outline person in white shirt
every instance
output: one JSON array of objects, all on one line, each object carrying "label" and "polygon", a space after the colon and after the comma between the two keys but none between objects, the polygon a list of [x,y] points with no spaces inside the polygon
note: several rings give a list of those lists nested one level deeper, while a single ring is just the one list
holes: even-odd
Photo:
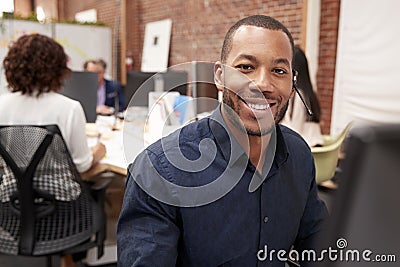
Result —
[{"label": "person in white shirt", "polygon": [[297,82],[297,86],[305,101],[312,112],[312,116],[308,116],[306,109],[299,96],[295,94],[292,99],[290,99],[285,116],[280,123],[299,133],[304,139],[310,147],[323,145],[320,123],[320,114],[321,112],[319,102],[316,93],[314,92],[309,73],[308,63],[305,53],[296,45],[295,50],[293,67],[298,73]]},{"label": "person in white shirt", "polygon": [[[3,61],[3,65],[10,92],[0,96],[0,125],[40,125],[57,124],[70,152],[72,159],[80,173],[87,171],[105,155],[106,151],[104,144],[99,143],[90,149],[87,143],[85,129],[86,119],[82,107],[79,102],[58,94],[66,78],[71,72],[67,65],[68,57],[65,53],[63,47],[51,38],[40,34],[31,34],[20,37],[11,47]],[[61,261],[63,267],[76,265],[72,255],[64,255]]]}]

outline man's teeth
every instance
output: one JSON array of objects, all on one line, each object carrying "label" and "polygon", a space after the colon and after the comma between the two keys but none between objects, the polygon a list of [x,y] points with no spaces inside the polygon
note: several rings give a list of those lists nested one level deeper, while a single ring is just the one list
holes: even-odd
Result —
[{"label": "man's teeth", "polygon": [[264,110],[268,108],[269,108],[269,104],[264,105],[258,104],[248,104],[248,106],[252,109],[260,110]]}]

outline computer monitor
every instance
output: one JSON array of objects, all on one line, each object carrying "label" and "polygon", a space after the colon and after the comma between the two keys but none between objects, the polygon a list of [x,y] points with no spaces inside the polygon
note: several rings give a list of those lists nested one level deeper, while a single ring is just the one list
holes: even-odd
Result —
[{"label": "computer monitor", "polygon": [[[149,106],[145,104],[148,103],[148,94],[150,91],[154,91],[154,84],[151,80],[147,81],[149,79],[157,73],[152,72],[130,71],[127,74],[127,82],[124,88],[124,93],[127,105],[134,106]],[[134,101],[131,102],[133,95],[135,95]],[[138,91],[140,86],[142,86],[142,90]]]},{"label": "computer monitor", "polygon": [[[362,126],[351,130],[350,135],[345,147],[345,154],[338,192],[334,199],[332,214],[327,234],[324,239],[322,249],[330,247],[337,250],[338,261],[326,260],[322,266],[338,267],[347,266],[373,266],[379,260],[393,260],[393,256],[400,262],[400,208],[400,124],[384,125],[376,126]],[[384,266],[397,266],[396,263],[385,262]],[[360,262],[352,259],[358,255]],[[365,256],[370,259],[371,263],[367,263]],[[379,259],[375,256],[383,256]],[[339,258],[342,252],[342,259]]]},{"label": "computer monitor", "polygon": [[212,99],[218,100],[218,91],[216,86],[214,82],[214,64],[207,63],[201,62],[195,62],[195,75],[197,82],[192,84],[193,95],[196,99],[196,113],[199,114],[205,112],[210,112],[214,110],[218,105],[218,101],[212,101]]},{"label": "computer monitor", "polygon": [[148,101],[148,96],[149,92],[154,91],[177,91],[182,95],[186,95],[187,90],[188,76],[187,72],[170,71],[166,72],[159,73],[147,72],[133,71],[129,71],[127,74],[127,83],[124,89],[125,98],[129,106],[142,106],[147,107],[149,102]]},{"label": "computer monitor", "polygon": [[60,91],[60,93],[68,97],[80,102],[84,110],[87,122],[92,123],[96,121],[96,115],[97,93],[98,84],[97,77],[97,73],[87,72],[73,71],[70,76],[65,82],[63,87]]}]

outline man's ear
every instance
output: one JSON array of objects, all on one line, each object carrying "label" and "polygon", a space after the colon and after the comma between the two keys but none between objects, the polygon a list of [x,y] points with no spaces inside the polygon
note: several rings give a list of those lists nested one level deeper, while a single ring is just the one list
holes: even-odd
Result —
[{"label": "man's ear", "polygon": [[224,77],[223,64],[219,61],[217,61],[214,65],[214,82],[216,86],[219,91],[223,91],[224,87]]}]

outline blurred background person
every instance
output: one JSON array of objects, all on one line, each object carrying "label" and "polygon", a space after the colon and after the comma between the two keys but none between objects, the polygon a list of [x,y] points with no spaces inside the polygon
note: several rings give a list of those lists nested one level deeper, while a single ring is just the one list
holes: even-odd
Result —
[{"label": "blurred background person", "polygon": [[[125,102],[121,84],[117,81],[111,80],[105,78],[105,74],[107,65],[103,59],[96,60],[89,60],[85,62],[83,67],[85,71],[94,72],[98,74],[97,104],[96,113],[102,115],[110,115],[115,112],[116,104],[119,112],[123,110],[125,106]],[[119,98],[117,103],[115,97]]]},{"label": "blurred background person", "polygon": [[[88,170],[102,158],[106,152],[105,145],[98,143],[90,149],[87,143],[85,128],[86,122],[84,111],[80,103],[58,93],[66,78],[70,75],[71,71],[67,66],[68,57],[65,53],[63,47],[51,38],[40,34],[33,34],[20,37],[11,47],[3,62],[5,74],[10,92],[0,95],[0,125],[43,125],[56,124],[59,128],[78,171],[82,173]],[[82,259],[82,253],[73,256],[69,254],[61,257],[61,267],[76,266],[76,260]]]},{"label": "blurred background person", "polygon": [[297,83],[297,87],[302,95],[309,108],[310,108],[313,114],[312,116],[308,116],[306,109],[299,96],[296,94],[290,99],[286,113],[284,117],[280,123],[299,133],[303,137],[310,147],[315,146],[321,146],[323,143],[320,124],[320,118],[321,110],[317,96],[314,91],[310,78],[307,58],[303,51],[297,46],[295,48],[294,63],[293,68],[298,72]]}]

